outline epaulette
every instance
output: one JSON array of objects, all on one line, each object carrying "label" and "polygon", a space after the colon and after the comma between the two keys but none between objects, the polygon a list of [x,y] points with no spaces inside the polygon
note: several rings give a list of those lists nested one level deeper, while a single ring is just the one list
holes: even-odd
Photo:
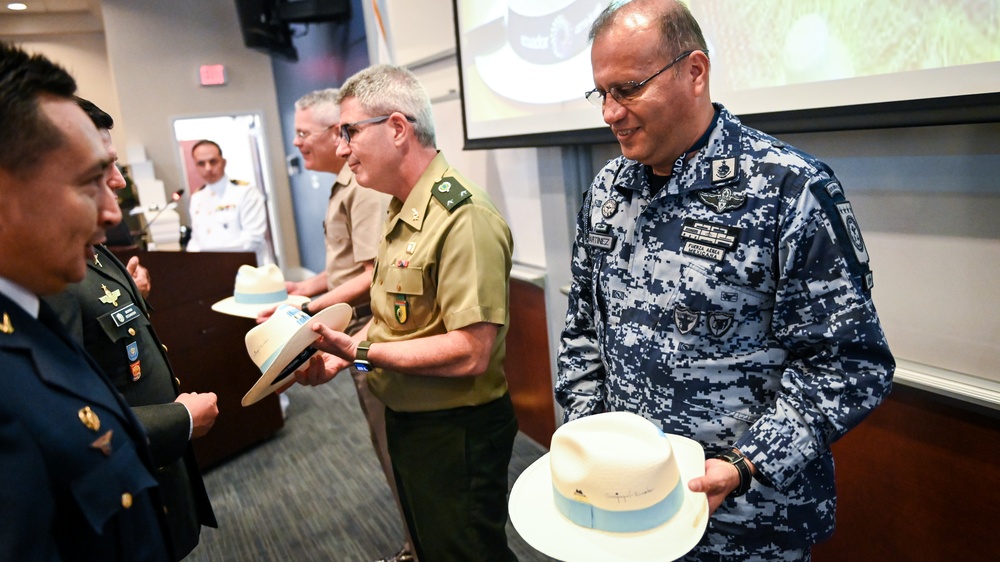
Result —
[{"label": "epaulette", "polygon": [[472,195],[464,186],[453,177],[444,177],[435,183],[432,189],[433,196],[450,212],[470,199]]}]

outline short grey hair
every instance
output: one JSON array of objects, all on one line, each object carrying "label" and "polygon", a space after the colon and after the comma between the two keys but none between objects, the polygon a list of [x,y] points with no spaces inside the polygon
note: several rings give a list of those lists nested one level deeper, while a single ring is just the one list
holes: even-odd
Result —
[{"label": "short grey hair", "polygon": [[337,102],[341,103],[348,98],[355,98],[365,112],[373,116],[387,115],[396,111],[414,119],[414,128],[416,136],[421,145],[432,148],[436,146],[436,141],[432,110],[428,94],[415,75],[406,68],[392,65],[377,65],[360,71],[349,78],[341,87]]},{"label": "short grey hair", "polygon": [[337,124],[339,120],[339,107],[338,102],[339,90],[336,88],[328,88],[317,90],[307,93],[297,100],[294,105],[296,111],[299,111],[311,108],[313,115],[320,124],[326,126],[332,126]]},{"label": "short grey hair", "polygon": [[675,0],[615,0],[599,15],[592,25],[588,36],[590,41],[608,31],[618,20],[619,14],[640,11],[647,11],[658,18],[661,35],[661,50],[668,59],[674,57],[685,51],[698,50],[708,54],[707,44],[699,24],[685,4]]}]

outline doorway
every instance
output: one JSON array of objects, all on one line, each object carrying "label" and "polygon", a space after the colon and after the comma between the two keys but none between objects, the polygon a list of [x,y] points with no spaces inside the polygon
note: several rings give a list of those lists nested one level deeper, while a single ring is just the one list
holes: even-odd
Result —
[{"label": "doorway", "polygon": [[274,239],[280,232],[276,223],[277,212],[264,140],[261,125],[262,117],[258,114],[235,114],[229,115],[178,118],[173,121],[174,136],[183,166],[186,185],[181,198],[181,215],[183,224],[190,225],[188,206],[190,195],[203,187],[204,183],[197,171],[191,152],[192,145],[205,138],[219,145],[226,160],[226,174],[230,179],[249,183],[261,190],[266,202],[268,228],[265,237],[271,255],[280,267],[283,263],[280,240]]}]

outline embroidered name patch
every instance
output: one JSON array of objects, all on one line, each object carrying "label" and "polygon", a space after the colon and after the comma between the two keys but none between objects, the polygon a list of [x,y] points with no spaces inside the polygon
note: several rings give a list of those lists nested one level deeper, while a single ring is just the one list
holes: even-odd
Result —
[{"label": "embroidered name patch", "polygon": [[605,250],[610,251],[614,245],[615,237],[610,235],[604,235],[593,233],[587,235],[587,242],[588,246],[599,248]]},{"label": "embroidered name patch", "polygon": [[725,256],[727,250],[735,249],[742,229],[714,223],[687,218],[684,222],[681,233],[681,238],[685,240],[682,251],[687,254],[720,262]]}]

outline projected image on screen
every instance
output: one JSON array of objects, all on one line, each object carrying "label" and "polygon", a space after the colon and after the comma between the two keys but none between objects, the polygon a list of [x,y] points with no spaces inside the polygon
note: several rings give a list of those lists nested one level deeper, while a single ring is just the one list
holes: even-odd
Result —
[{"label": "projected image on screen", "polygon": [[[1000,2],[994,0],[690,0],[688,5],[704,29],[712,63],[712,97],[738,115],[756,114],[1000,92]],[[588,28],[609,0],[455,0],[466,134],[469,140],[584,130],[605,127],[599,112],[583,100],[583,93],[593,87]]]}]

